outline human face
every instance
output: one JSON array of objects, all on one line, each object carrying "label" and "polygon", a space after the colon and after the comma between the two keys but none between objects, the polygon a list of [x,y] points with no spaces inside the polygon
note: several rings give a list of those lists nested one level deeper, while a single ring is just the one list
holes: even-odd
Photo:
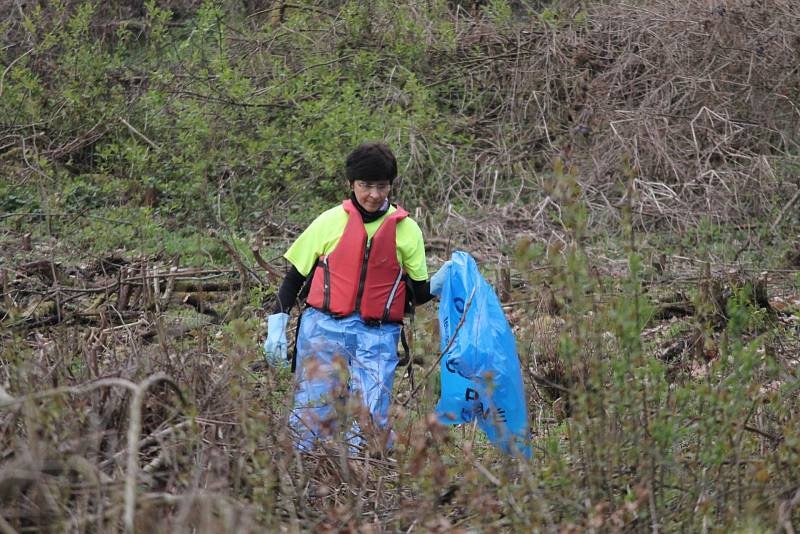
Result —
[{"label": "human face", "polygon": [[377,211],[382,206],[389,194],[391,189],[391,184],[388,180],[373,182],[368,182],[356,180],[351,183],[351,188],[354,193],[357,200],[361,206],[369,212]]}]

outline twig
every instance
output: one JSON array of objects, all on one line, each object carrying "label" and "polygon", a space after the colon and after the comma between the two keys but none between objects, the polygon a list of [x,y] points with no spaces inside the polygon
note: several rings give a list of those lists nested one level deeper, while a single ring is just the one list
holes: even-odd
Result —
[{"label": "twig", "polygon": [[[278,82],[278,85],[282,85],[308,71],[317,68],[327,66],[356,57],[356,54],[349,54],[344,56],[338,57],[331,60],[306,66],[290,74]],[[267,86],[268,87],[263,87],[256,90],[250,95],[251,98],[262,94],[270,90],[273,87]]]},{"label": "twig", "polygon": [[154,142],[147,137],[123,118],[119,116],[119,120],[130,129],[132,133],[136,134],[138,136],[147,143],[158,152],[162,152],[162,148]]},{"label": "twig", "polygon": [[778,444],[784,440],[783,436],[773,434],[747,424],[743,426],[743,430],[746,430],[753,433],[757,434],[770,440],[774,443]]},{"label": "twig", "polygon": [[3,534],[17,534],[17,532],[5,519],[1,514],[0,517],[0,531]]},{"label": "twig", "polygon": [[789,500],[784,501],[780,504],[778,513],[779,517],[778,519],[781,526],[787,534],[796,534],[792,525],[792,511],[800,502],[800,488],[798,488],[793,497]]},{"label": "twig", "polygon": [[[185,420],[175,425],[167,427],[140,440],[138,446],[140,448],[155,443],[160,439],[179,430],[191,425],[192,421],[190,420]],[[108,459],[103,461],[100,465],[100,468],[105,468],[122,456],[126,454],[126,450],[121,450]]]},{"label": "twig", "polygon": [[783,208],[779,214],[776,218],[771,227],[773,231],[779,226],[783,219],[786,214],[798,200],[800,197],[800,189],[799,187],[793,196],[789,201]]},{"label": "twig", "polygon": [[221,236],[219,232],[213,229],[209,229],[209,234],[220,241],[220,242],[243,273],[245,272],[249,274],[253,277],[257,284],[262,285],[266,285],[255,271],[245,264],[237,250],[226,239]]},{"label": "twig", "polygon": [[339,14],[331,10],[326,9],[311,5],[304,5],[284,2],[279,5],[273,6],[269,8],[256,11],[250,14],[247,18],[251,18],[261,14],[268,13],[272,11],[277,11],[283,9],[290,8],[315,12],[327,15],[331,17],[337,18]]},{"label": "twig", "polygon": [[134,533],[134,522],[136,491],[136,482],[138,467],[139,438],[141,430],[141,408],[147,388],[162,381],[171,385],[175,391],[180,391],[176,384],[164,373],[158,373],[149,377],[135,386],[129,412],[128,443],[128,457],[125,484],[125,506],[124,521],[126,532]]},{"label": "twig", "polygon": [[260,254],[260,249],[253,247],[251,251],[257,263],[266,271],[277,280],[281,280],[282,276],[278,270],[274,267],[269,264]]},{"label": "twig", "polygon": [[406,407],[408,404],[415,396],[421,387],[426,383],[427,379],[433,371],[439,364],[444,356],[452,346],[460,330],[464,323],[474,297],[477,287],[474,287],[472,291],[459,321],[450,339],[445,347],[440,353],[436,360],[426,372],[418,384],[417,387],[412,390],[407,399],[403,402],[402,406]]},{"label": "twig", "polygon": [[[73,217],[77,214],[64,212],[25,212],[21,213],[0,213],[0,219],[4,219],[14,217]],[[133,222],[120,220],[94,215],[80,213],[79,216],[116,224],[133,225]]]},{"label": "twig", "polygon": [[475,460],[474,464],[477,469],[494,485],[500,487],[502,484],[500,480],[494,475],[484,466],[477,460]]},{"label": "twig", "polygon": [[5,68],[3,72],[0,76],[0,96],[1,98],[3,93],[4,87],[4,79],[9,70],[13,67],[14,64],[26,56],[34,50],[33,47],[16,58]]},{"label": "twig", "polygon": [[545,386],[553,388],[562,391],[566,393],[572,393],[572,390],[552,381],[541,375],[529,371],[530,376],[537,382]]},{"label": "twig", "polygon": [[[164,308],[168,307],[170,299],[174,290],[176,279],[176,277],[169,277],[166,281],[166,287],[164,292],[161,298],[161,304]],[[175,273],[178,269],[177,265],[175,265],[170,269],[170,273]]]}]

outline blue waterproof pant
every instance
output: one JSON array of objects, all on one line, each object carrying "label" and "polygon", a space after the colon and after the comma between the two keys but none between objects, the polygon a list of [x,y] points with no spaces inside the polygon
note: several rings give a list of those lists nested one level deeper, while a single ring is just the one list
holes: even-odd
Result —
[{"label": "blue waterproof pant", "polygon": [[[397,348],[401,328],[401,324],[366,325],[357,313],[338,319],[310,307],[303,314],[297,341],[296,387],[293,411],[290,415],[290,425],[295,432],[298,449],[311,450],[314,440],[330,438],[337,429],[334,403],[341,402],[343,398],[358,398],[369,411],[372,424],[380,428],[386,428],[395,370],[398,363]],[[361,439],[357,437],[350,444],[361,444]]]}]

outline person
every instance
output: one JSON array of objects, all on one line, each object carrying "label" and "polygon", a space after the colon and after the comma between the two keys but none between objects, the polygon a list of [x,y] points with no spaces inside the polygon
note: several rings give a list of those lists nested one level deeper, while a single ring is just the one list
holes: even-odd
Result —
[{"label": "person", "polygon": [[[288,367],[286,332],[290,311],[303,287],[307,291],[306,308],[301,314],[296,344],[294,407],[289,422],[296,435],[298,449],[310,450],[316,441],[331,437],[336,430],[336,403],[344,397],[356,398],[366,410],[368,426],[387,431],[388,413],[395,371],[398,363],[397,347],[407,303],[418,305],[429,302],[440,289],[447,263],[429,283],[423,235],[418,225],[403,208],[389,201],[393,183],[397,175],[397,160],[386,143],[366,142],[353,150],[346,159],[345,172],[350,192],[349,198],[318,216],[294,242],[284,255],[291,266],[278,291],[277,302],[268,319],[268,334],[263,346],[267,363],[279,367]],[[357,422],[349,434],[349,444],[356,446],[365,443]]]}]

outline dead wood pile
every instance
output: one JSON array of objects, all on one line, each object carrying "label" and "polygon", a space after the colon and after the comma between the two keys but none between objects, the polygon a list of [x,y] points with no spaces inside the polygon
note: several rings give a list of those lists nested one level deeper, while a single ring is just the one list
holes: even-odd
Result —
[{"label": "dead wood pile", "polygon": [[78,324],[108,328],[151,327],[153,315],[170,310],[192,316],[192,321],[199,324],[220,323],[235,317],[237,300],[245,287],[239,270],[178,267],[176,260],[168,264],[148,258],[129,260],[115,256],[107,256],[88,264],[72,267],[47,259],[33,260],[0,270],[0,282],[3,298],[0,304],[0,320],[12,331],[31,331],[42,327],[60,324]]}]

